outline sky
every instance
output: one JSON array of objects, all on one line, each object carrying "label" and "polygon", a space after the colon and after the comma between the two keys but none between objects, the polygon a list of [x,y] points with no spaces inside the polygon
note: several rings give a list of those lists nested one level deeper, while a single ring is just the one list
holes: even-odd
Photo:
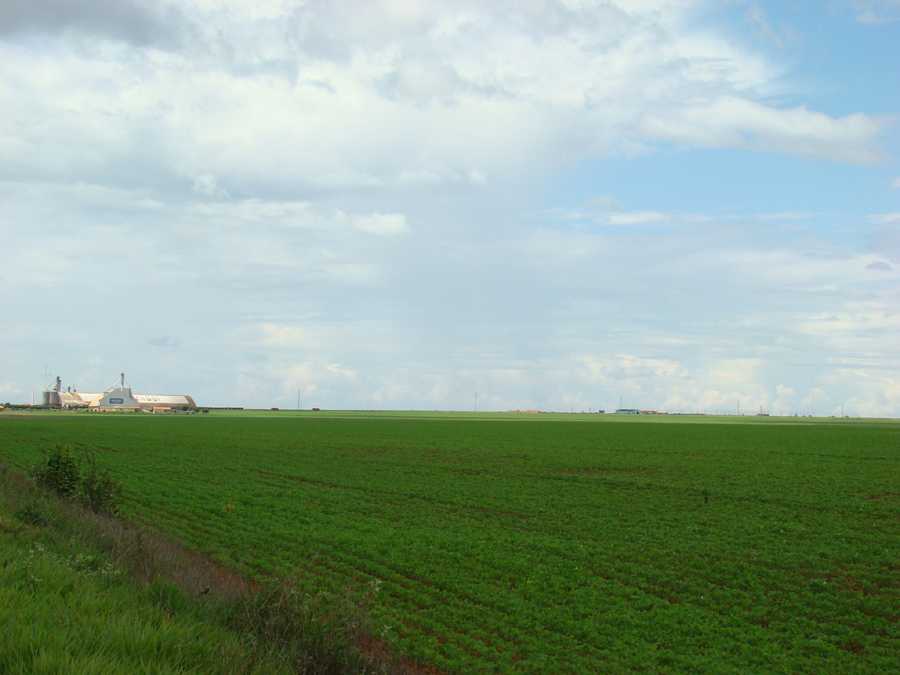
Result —
[{"label": "sky", "polygon": [[190,393],[203,405],[307,408],[610,410],[621,406],[689,411],[900,417],[900,0],[516,0],[435,2],[428,0],[0,0],[0,401],[27,402],[56,376],[83,391],[97,391],[114,384],[122,370],[137,393]]}]

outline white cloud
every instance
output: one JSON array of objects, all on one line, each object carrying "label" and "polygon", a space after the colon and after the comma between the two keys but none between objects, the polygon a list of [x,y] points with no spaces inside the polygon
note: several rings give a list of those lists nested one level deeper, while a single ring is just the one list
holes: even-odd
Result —
[{"label": "white cloud", "polygon": [[17,394],[20,392],[19,388],[14,384],[10,382],[6,382],[0,381],[0,396],[3,396]]},{"label": "white cloud", "polygon": [[854,4],[856,8],[856,18],[858,22],[865,24],[870,24],[874,25],[892,23],[900,20],[900,0],[854,0]]},{"label": "white cloud", "polygon": [[878,160],[882,155],[874,143],[883,126],[883,122],[866,115],[854,114],[836,118],[801,107],[780,109],[749,100],[730,96],[724,96],[695,105],[688,105],[666,113],[648,113],[644,119],[643,128],[651,136],[698,146],[756,148],[852,162],[867,163]]},{"label": "white cloud", "polygon": [[759,358],[741,358],[739,359],[728,359],[719,361],[710,369],[710,381],[718,386],[727,387],[737,387],[755,384],[758,379],[760,370],[763,364]]},{"label": "white cloud", "polygon": [[254,336],[254,340],[268,347],[287,348],[323,348],[327,342],[323,339],[325,336],[318,334],[313,330],[298,326],[286,326],[269,323],[265,323],[259,326],[259,336]]},{"label": "white cloud", "polygon": [[900,356],[900,350],[890,347],[886,339],[900,331],[900,312],[897,308],[878,301],[870,301],[865,303],[855,303],[851,306],[839,308],[835,311],[810,316],[797,322],[796,330],[831,342],[837,353],[872,353],[873,345],[879,351]]},{"label": "white cloud", "polygon": [[641,211],[637,212],[621,212],[613,213],[608,216],[608,223],[611,225],[634,225],[658,223],[666,221],[669,217],[667,214],[653,211]]},{"label": "white cloud", "polygon": [[870,217],[872,222],[878,225],[891,225],[900,223],[900,212],[875,214]]},{"label": "white cloud", "polygon": [[409,229],[405,215],[398,213],[372,213],[372,214],[356,216],[351,219],[354,228],[359,231],[371,234],[383,236],[395,236],[407,233]]},{"label": "white cloud", "polygon": [[774,411],[792,411],[797,409],[796,401],[797,393],[795,389],[787,385],[779,384],[775,388],[775,397],[772,403],[772,407]]},{"label": "white cloud", "polygon": [[15,172],[58,181],[75,174],[96,182],[144,184],[148,172],[159,181],[186,179],[202,195],[249,194],[444,183],[484,185],[486,178],[548,171],[560,161],[650,150],[659,141],[705,146],[749,148],[858,162],[876,159],[881,120],[859,113],[837,118],[801,107],[787,108],[768,102],[782,75],[765,57],[742,48],[710,29],[691,27],[700,2],[582,3],[398,3],[385,0],[364,5],[312,1],[293,8],[277,3],[265,6],[201,4],[184,5],[185,19],[198,34],[177,51],[138,50],[105,42],[83,43],[59,39],[52,50],[32,51],[25,42],[0,42],[0,162],[6,175]]},{"label": "white cloud", "polygon": [[807,221],[813,219],[815,215],[815,213],[795,211],[786,211],[782,212],[768,213],[758,214],[757,219],[764,222]]},{"label": "white cloud", "polygon": [[893,180],[891,187],[895,190],[900,190],[900,177],[898,177]]},{"label": "white cloud", "polygon": [[[301,387],[325,407],[470,407],[477,390],[481,407],[565,409],[627,405],[708,411],[815,405],[822,412],[856,396],[858,411],[895,406],[892,381],[848,375],[895,362],[898,214],[859,217],[874,235],[852,243],[830,232],[826,200],[805,202],[801,187],[787,204],[746,184],[740,190],[779,213],[742,212],[712,188],[695,206],[678,191],[685,182],[654,174],[625,200],[609,196],[617,168],[687,148],[737,148],[854,162],[877,159],[883,121],[862,113],[838,116],[804,106],[787,70],[720,22],[719,4],[702,0],[418,2],[196,0],[178,4],[179,40],[91,11],[24,30],[0,31],[0,281],[5,289],[0,352],[18,355],[2,376],[24,395],[50,353],[66,379],[101,387],[124,367],[141,387],[193,392],[201,401],[292,406]],[[731,166],[730,153],[684,153],[684,175]],[[759,30],[785,34],[759,13]]]},{"label": "white cloud", "polygon": [[900,377],[896,370],[848,367],[831,371],[823,375],[816,390],[812,392],[810,398],[814,396],[818,399],[815,411],[821,414],[839,415],[841,411],[850,416],[885,417],[896,417],[900,402]]},{"label": "white cloud", "polygon": [[202,174],[194,178],[193,185],[193,191],[197,194],[203,197],[226,198],[229,196],[227,191],[218,185],[216,177],[209,174]]},{"label": "white cloud", "polygon": [[669,359],[647,358],[629,354],[620,354],[611,356],[586,355],[579,358],[580,362],[584,365],[586,377],[591,381],[609,383],[637,378],[684,376],[686,372],[681,364],[676,361]]}]

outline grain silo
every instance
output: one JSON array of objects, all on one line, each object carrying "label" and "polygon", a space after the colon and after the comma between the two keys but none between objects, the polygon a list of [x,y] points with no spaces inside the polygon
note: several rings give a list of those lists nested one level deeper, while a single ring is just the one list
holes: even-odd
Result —
[{"label": "grain silo", "polygon": [[58,408],[62,407],[61,398],[61,378],[57,377],[54,384],[48,389],[42,392],[42,406],[50,408]]}]

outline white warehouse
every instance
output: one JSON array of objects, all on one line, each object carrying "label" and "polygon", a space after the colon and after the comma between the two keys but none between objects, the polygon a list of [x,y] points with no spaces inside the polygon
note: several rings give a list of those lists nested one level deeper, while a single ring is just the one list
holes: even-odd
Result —
[{"label": "white warehouse", "polygon": [[130,386],[126,386],[124,373],[122,373],[118,384],[111,387],[100,393],[81,392],[70,388],[63,390],[61,380],[58,376],[54,385],[43,393],[43,406],[53,408],[86,408],[101,411],[124,410],[159,412],[194,410],[197,406],[193,398],[188,395],[134,394]]}]

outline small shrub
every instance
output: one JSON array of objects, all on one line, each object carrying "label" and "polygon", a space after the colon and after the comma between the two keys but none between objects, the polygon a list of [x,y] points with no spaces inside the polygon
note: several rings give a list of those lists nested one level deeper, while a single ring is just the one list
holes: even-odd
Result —
[{"label": "small shrub", "polygon": [[79,490],[79,497],[85,506],[96,513],[102,513],[114,516],[118,511],[122,492],[120,484],[112,478],[108,471],[99,468],[93,454],[89,454],[86,461],[87,466]]},{"label": "small shrub", "polygon": [[32,476],[37,484],[63,497],[73,497],[78,490],[80,479],[80,467],[69,446],[58,445],[48,453],[45,461],[36,465],[32,471]]},{"label": "small shrub", "polygon": [[118,513],[122,491],[121,486],[106,470],[99,467],[93,452],[86,452],[81,463],[69,446],[58,445],[48,452],[45,460],[34,467],[31,474],[36,484],[64,498],[76,498],[86,507],[96,513],[114,515]]}]

